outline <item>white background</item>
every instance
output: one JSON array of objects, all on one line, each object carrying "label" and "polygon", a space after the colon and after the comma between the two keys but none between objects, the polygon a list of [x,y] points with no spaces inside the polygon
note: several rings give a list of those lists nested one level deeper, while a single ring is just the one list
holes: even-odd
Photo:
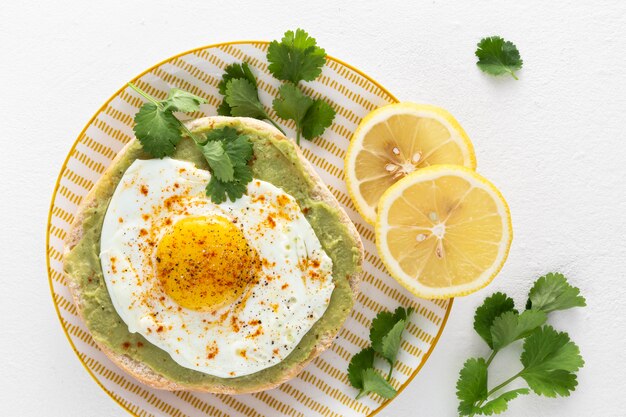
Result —
[{"label": "white background", "polygon": [[[77,1],[3,2],[0,13],[0,272],[0,414],[27,416],[126,416],[125,412],[91,380],[66,341],[52,305],[45,268],[44,243],[46,218],[55,179],[69,148],[88,119],[113,92],[142,70],[176,53],[206,44],[239,39],[278,39],[285,30],[302,26],[315,36],[328,53],[353,64],[383,84],[400,99],[437,104],[450,110],[465,128],[475,144],[480,171],[501,189],[511,206],[515,236],[508,262],[494,283],[478,293],[455,301],[450,320],[430,360],[408,388],[380,414],[384,416],[455,416],[455,381],[463,361],[471,355],[486,355],[486,348],[471,328],[474,309],[492,291],[504,290],[522,304],[533,279],[550,270],[563,271],[588,299],[588,308],[554,314],[550,321],[559,329],[566,329],[581,348],[586,364],[579,375],[579,387],[570,398],[552,399],[529,396],[513,401],[508,416],[622,416],[626,373],[626,133],[626,2],[619,0],[559,2],[541,0],[445,2],[441,1],[363,2],[334,1],[325,6],[315,6],[313,1],[289,2],[287,7],[266,0],[211,5],[209,1],[162,1],[136,2],[112,0],[97,2]],[[525,63],[518,82],[510,78],[494,79],[481,73],[474,64],[475,44],[482,36],[497,34],[516,42]],[[515,370],[517,351],[495,360],[494,382]]]}]

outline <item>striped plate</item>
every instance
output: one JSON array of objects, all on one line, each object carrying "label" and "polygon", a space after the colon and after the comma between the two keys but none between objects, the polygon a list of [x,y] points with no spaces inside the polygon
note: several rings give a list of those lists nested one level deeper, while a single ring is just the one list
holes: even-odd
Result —
[{"label": "striped plate", "polygon": [[[141,384],[116,367],[98,350],[80,319],[70,297],[61,265],[63,242],[78,205],[119,151],[132,137],[133,116],[143,101],[127,87],[120,88],[93,116],[74,143],[60,172],[52,199],[47,231],[47,255],[50,287],[60,321],[72,347],[91,376],[112,398],[134,416],[260,416],[271,415],[308,416],[354,416],[373,415],[389,403],[377,397],[355,400],[356,391],[349,384],[346,371],[350,357],[368,344],[369,324],[377,312],[401,305],[414,307],[416,312],[412,317],[402,345],[392,384],[401,391],[420,370],[434,347],[444,326],[452,304],[452,300],[432,301],[415,299],[387,275],[375,249],[373,229],[360,218],[348,197],[342,175],[343,157],[352,133],[362,118],[378,107],[398,100],[376,82],[342,61],[329,57],[322,74],[315,82],[307,83],[304,89],[311,96],[323,96],[331,102],[337,113],[334,123],[323,136],[312,142],[303,141],[303,151],[355,223],[365,245],[365,272],[355,307],[332,347],[315,360],[297,377],[275,389],[255,394],[235,396],[163,391],[155,390]],[[174,56],[149,69],[133,80],[141,88],[158,97],[164,97],[171,87],[178,87],[207,98],[208,102],[196,116],[216,114],[216,108],[221,101],[217,88],[223,70],[230,62],[246,60],[257,74],[261,101],[268,105],[277,92],[278,82],[269,75],[265,58],[268,42],[247,41],[226,43],[203,47]],[[288,134],[293,133],[293,124],[287,124]]]}]

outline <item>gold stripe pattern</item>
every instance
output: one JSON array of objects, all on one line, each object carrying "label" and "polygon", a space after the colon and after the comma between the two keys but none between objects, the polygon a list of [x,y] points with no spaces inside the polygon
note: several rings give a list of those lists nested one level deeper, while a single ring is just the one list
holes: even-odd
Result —
[{"label": "gold stripe pattern", "polygon": [[[337,112],[337,117],[324,136],[302,144],[303,153],[327,183],[332,193],[351,216],[366,246],[363,282],[353,312],[328,352],[316,359],[295,378],[274,390],[243,396],[236,396],[158,391],[142,385],[115,367],[98,348],[80,319],[72,300],[62,268],[63,242],[67,237],[77,207],[124,144],[132,140],[133,116],[144,101],[128,88],[123,88],[107,101],[85,127],[72,147],[59,175],[53,196],[48,220],[46,249],[50,286],[54,303],[64,331],[82,363],[98,384],[117,402],[132,415],[143,417],[158,415],[184,417],[201,413],[214,416],[240,416],[259,417],[269,414],[296,416],[356,416],[373,415],[390,401],[378,398],[356,401],[354,389],[349,385],[346,369],[352,355],[368,344],[368,331],[371,320],[377,312],[386,309],[393,310],[397,305],[411,306],[416,310],[407,327],[408,337],[403,341],[392,383],[401,390],[418,372],[437,342],[451,308],[452,300],[427,301],[415,299],[398,286],[387,274],[377,254],[371,251],[375,242],[374,230],[356,214],[343,182],[343,157],[354,128],[369,111],[397,99],[374,81],[347,64],[329,56],[322,75],[315,81],[303,86],[304,91],[312,97],[326,97]],[[171,87],[182,88],[206,98],[208,102],[194,117],[215,113],[215,109],[222,101],[217,89],[221,72],[231,62],[246,60],[257,75],[260,93],[270,115],[276,116],[264,96],[276,96],[279,83],[269,75],[265,58],[268,42],[252,41],[222,44],[200,48],[173,57],[151,68],[132,81],[155,97],[164,98]],[[289,129],[294,129],[294,123],[283,123]]]}]

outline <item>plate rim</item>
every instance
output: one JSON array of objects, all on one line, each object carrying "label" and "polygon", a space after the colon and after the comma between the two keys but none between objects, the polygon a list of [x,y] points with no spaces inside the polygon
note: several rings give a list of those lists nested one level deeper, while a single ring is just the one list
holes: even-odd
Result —
[{"label": "plate rim", "polygon": [[[49,208],[46,227],[45,252],[50,293],[59,323],[71,347],[79,361],[91,377],[106,394],[122,408],[132,416],[139,416],[128,407],[122,398],[116,398],[116,394],[109,391],[87,365],[80,355],[64,324],[59,307],[56,301],[49,254],[51,229],[52,213],[63,173],[66,169],[72,153],[78,144],[81,137],[96,118],[108,105],[114,99],[126,88],[126,84],[111,95],[94,113],[86,123],[77,136],[69,150],[62,164],[54,186]],[[367,416],[373,417],[387,406],[408,386],[421,370],[436,347],[445,328],[454,302],[454,298],[450,298],[439,328],[428,351],[424,353],[422,360],[406,381],[400,386],[395,397],[386,400]],[[267,45],[271,41],[261,40],[238,40],[234,41],[219,42],[200,46],[170,56],[154,64],[132,78],[129,82],[134,82],[154,69],[176,58],[206,49],[224,46],[246,44]],[[326,55],[326,59],[337,63],[348,68],[364,78],[382,90],[393,102],[398,103],[398,98],[377,81],[358,68],[340,59],[330,55]]]}]

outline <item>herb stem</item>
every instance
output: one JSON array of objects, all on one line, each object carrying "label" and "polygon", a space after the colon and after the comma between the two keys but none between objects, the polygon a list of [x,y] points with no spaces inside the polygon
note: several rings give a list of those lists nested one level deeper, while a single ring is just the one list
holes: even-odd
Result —
[{"label": "herb stem", "polygon": [[523,371],[524,370],[522,370],[510,378],[495,387],[488,392],[487,396],[489,396],[496,392],[507,385],[520,376]]},{"label": "herb stem", "polygon": [[162,104],[156,100],[148,94],[132,83],[129,82],[128,85],[130,87],[139,94],[147,100],[154,104],[159,108],[163,108]]},{"label": "herb stem", "polygon": [[[139,94],[147,100],[154,104],[158,107],[162,109],[163,108],[163,104],[156,100],[148,94],[132,83],[129,82],[128,85],[130,87]],[[200,145],[199,141],[195,135],[192,131],[188,129],[184,122],[177,118],[179,124],[183,131],[198,145]]]},{"label": "herb stem", "polygon": [[367,392],[363,390],[361,390],[356,397],[356,401],[357,400],[361,398],[366,395],[367,395]]},{"label": "herb stem", "polygon": [[196,144],[200,146],[201,145],[193,132],[189,129],[187,127],[182,121],[178,120],[180,125],[183,130]]},{"label": "herb stem", "polygon": [[296,140],[297,145],[300,145],[300,138],[301,134],[299,129],[298,131],[297,129]]},{"label": "herb stem", "polygon": [[284,135],[285,135],[285,133],[284,131],[278,124],[268,117],[267,120],[275,127]]},{"label": "herb stem", "polygon": [[498,351],[494,350],[493,350],[491,354],[487,360],[486,363],[487,367],[489,366],[495,357]]},{"label": "herb stem", "polygon": [[394,364],[392,363],[390,363],[390,367],[387,377],[387,381],[390,382],[392,374],[394,368]]},{"label": "herb stem", "polygon": [[[523,371],[522,369],[521,371],[516,374],[510,378],[500,384],[488,391],[487,396],[477,404],[477,407],[480,408],[488,398],[496,392],[504,387],[519,377]],[[474,416],[474,414],[471,414],[470,417]]]}]

